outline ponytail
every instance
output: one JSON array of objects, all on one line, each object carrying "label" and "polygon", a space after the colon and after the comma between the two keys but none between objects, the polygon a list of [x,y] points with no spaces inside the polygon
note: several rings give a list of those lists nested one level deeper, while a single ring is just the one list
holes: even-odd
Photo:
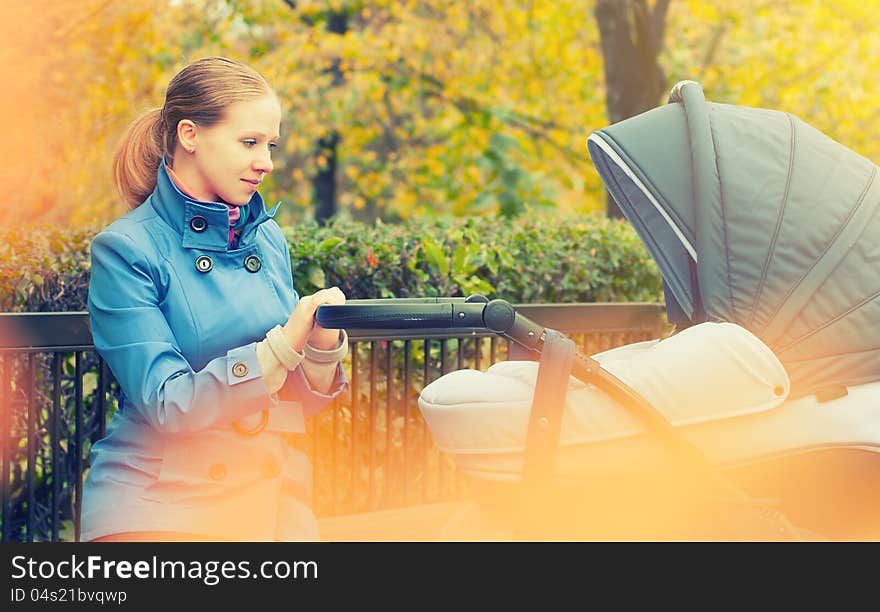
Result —
[{"label": "ponytail", "polygon": [[156,186],[156,176],[164,152],[164,127],[161,115],[161,108],[155,108],[143,114],[132,123],[122,140],[113,160],[113,176],[116,187],[123,199],[130,208],[136,208],[149,196]]}]

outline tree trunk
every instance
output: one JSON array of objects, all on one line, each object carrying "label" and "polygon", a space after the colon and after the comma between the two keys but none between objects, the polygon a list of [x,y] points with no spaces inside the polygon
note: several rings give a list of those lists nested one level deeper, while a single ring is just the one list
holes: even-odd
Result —
[{"label": "tree trunk", "polygon": [[322,225],[337,213],[336,178],[338,133],[334,131],[329,135],[320,139],[317,144],[316,156],[323,157],[326,161],[325,165],[318,170],[313,180],[313,194],[315,206],[315,219]]},{"label": "tree trunk", "polygon": [[[316,156],[325,158],[326,162],[323,166],[319,168],[313,180],[313,194],[315,202],[315,218],[321,225],[335,215],[338,210],[336,187],[337,159],[337,149],[340,139],[339,133],[334,129],[329,135],[320,139],[316,145]],[[347,31],[347,14],[343,11],[331,13],[327,21],[327,31],[342,35]],[[333,75],[333,86],[339,86],[345,81],[337,59],[330,70]]]},{"label": "tree trunk", "polygon": [[[646,0],[597,0],[594,13],[599,29],[603,56],[606,91],[606,107],[610,122],[614,123],[641,113],[657,106],[666,88],[665,75],[657,60],[662,46],[669,0],[655,0],[651,8]],[[606,193],[606,215],[611,218],[622,218],[622,212],[610,196]]]}]

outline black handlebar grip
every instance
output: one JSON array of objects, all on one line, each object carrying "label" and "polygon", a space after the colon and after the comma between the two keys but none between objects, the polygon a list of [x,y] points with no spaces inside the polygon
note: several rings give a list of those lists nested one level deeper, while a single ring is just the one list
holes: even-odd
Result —
[{"label": "black handlebar grip", "polygon": [[324,305],[317,308],[316,319],[322,327],[330,329],[405,329],[448,328],[453,326],[453,307],[451,303],[426,304],[422,303],[411,303],[404,305],[380,305],[376,304],[354,305]]}]

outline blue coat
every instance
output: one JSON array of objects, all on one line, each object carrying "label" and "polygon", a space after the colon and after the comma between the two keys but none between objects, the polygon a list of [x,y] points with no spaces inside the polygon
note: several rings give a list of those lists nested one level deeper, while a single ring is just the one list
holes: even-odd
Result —
[{"label": "blue coat", "polygon": [[[93,241],[88,308],[93,341],[122,387],[124,402],[109,424],[107,436],[93,446],[83,499],[82,540],[128,531],[176,531],[218,538],[253,540],[317,538],[314,517],[310,511],[311,469],[307,457],[292,445],[298,434],[305,434],[304,417],[315,412],[346,388],[341,363],[329,395],[312,390],[300,367],[291,372],[278,395],[268,395],[256,356],[256,345],[275,324],[284,324],[300,298],[293,286],[288,244],[273,216],[278,206],[267,211],[258,192],[250,202],[237,249],[228,246],[228,211],[223,204],[197,201],[179,191],[162,163],[159,169],[156,188],[144,203],[104,229]],[[262,432],[251,436],[232,423],[257,424],[266,409],[269,420]]]}]

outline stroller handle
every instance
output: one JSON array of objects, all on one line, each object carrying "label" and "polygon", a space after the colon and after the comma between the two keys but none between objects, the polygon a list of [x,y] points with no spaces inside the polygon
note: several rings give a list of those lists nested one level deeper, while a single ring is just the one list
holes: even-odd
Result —
[{"label": "stroller handle", "polygon": [[510,303],[502,299],[491,300],[479,295],[473,295],[466,298],[416,298],[361,300],[351,300],[343,305],[324,305],[319,307],[316,313],[316,321],[324,328],[346,328],[380,330],[457,328],[484,329],[507,337],[528,349],[539,352],[544,340],[544,328],[516,312]]}]

